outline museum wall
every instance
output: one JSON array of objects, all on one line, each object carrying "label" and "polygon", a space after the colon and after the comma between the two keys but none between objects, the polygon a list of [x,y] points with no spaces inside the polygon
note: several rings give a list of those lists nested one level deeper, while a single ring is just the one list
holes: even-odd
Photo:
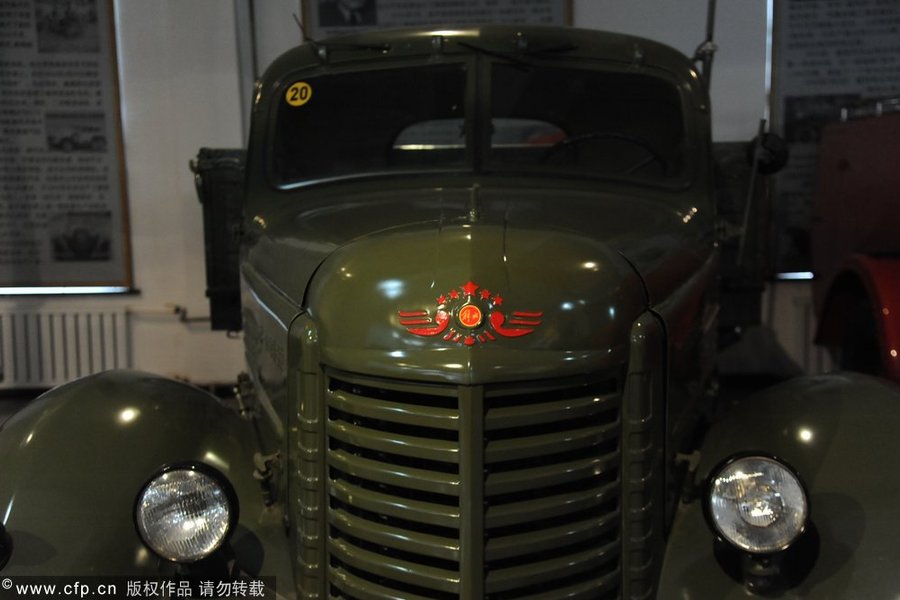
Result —
[{"label": "museum wall", "polygon": [[[746,140],[754,137],[766,106],[766,67],[767,3],[763,0],[719,0],[716,12],[715,43],[718,49],[714,59],[712,80],[713,132],[716,141]],[[578,26],[639,35],[667,43],[691,57],[706,35],[707,0],[575,0],[573,4],[574,23]]]},{"label": "museum wall", "polygon": [[[299,0],[268,0],[252,4],[253,29],[245,1],[201,0],[115,0],[122,117],[135,286],[139,293],[124,296],[6,299],[0,303],[0,310],[59,311],[119,309],[127,316],[127,363],[136,368],[204,383],[231,381],[244,365],[240,340],[208,330],[208,323],[193,319],[207,315],[201,211],[187,164],[201,146],[234,147],[242,145],[246,134],[245,115],[254,73],[301,38],[291,15],[299,12]],[[766,1],[727,0],[719,2],[716,37],[719,48],[714,67],[714,133],[718,140],[750,139],[765,111]],[[630,33],[656,38],[690,54],[705,35],[706,0],[573,0],[574,25]]]},{"label": "museum wall", "polygon": [[[181,307],[188,319],[209,315],[206,304],[201,209],[187,163],[202,145],[232,147],[242,145],[241,108],[236,63],[236,21],[232,3],[218,0],[160,1],[121,0],[115,2],[122,121],[135,294],[107,296],[31,296],[5,299],[0,303],[9,342],[12,322],[40,315],[67,315],[69,324],[93,318],[94,325],[105,315],[108,335],[113,317],[117,317],[119,336],[114,360],[88,359],[86,348],[77,349],[82,369],[71,366],[51,373],[46,326],[42,330],[43,340],[33,340],[26,356],[4,353],[5,387],[55,384],[101,366],[127,366],[200,382],[231,381],[242,366],[241,342],[210,330],[207,322],[182,321],[174,307]],[[98,331],[82,330],[79,344],[86,345],[89,334],[97,343]],[[36,317],[27,335],[34,338],[37,328]],[[25,338],[20,331],[15,342],[21,347]]]},{"label": "museum wall", "polygon": [[239,341],[228,339],[223,333],[209,331],[208,322],[184,323],[169,313],[170,305],[184,306],[189,318],[207,315],[201,209],[188,163],[200,147],[237,147],[242,145],[241,98],[236,69],[236,23],[231,4],[215,0],[147,2],[125,0],[116,2],[122,114],[129,198],[135,283],[141,294],[128,301],[132,330],[133,366],[145,370],[184,377],[197,381],[230,381],[241,367],[242,353]]}]

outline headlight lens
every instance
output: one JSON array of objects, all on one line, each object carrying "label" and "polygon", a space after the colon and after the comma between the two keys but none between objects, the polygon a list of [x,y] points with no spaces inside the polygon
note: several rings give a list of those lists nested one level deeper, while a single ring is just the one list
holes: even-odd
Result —
[{"label": "headlight lens", "polygon": [[799,480],[790,469],[772,458],[753,456],[738,459],[728,463],[711,480],[709,495],[709,510],[713,526],[725,539],[739,548],[752,553],[771,553],[786,549],[804,530],[808,514],[808,504],[806,494]]},{"label": "headlight lens", "polygon": [[221,546],[237,516],[237,505],[232,491],[221,475],[195,465],[165,469],[151,480],[138,495],[135,510],[137,528],[144,542],[161,557],[178,562],[194,562],[208,556]]}]

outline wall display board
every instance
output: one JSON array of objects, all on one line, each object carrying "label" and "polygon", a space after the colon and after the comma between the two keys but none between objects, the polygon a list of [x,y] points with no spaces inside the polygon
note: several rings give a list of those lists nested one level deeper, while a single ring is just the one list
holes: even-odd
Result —
[{"label": "wall display board", "polygon": [[0,288],[43,286],[132,286],[119,103],[112,0],[0,0]]},{"label": "wall display board", "polygon": [[779,273],[810,271],[810,237],[817,145],[822,126],[840,119],[842,108],[864,100],[900,96],[900,0],[778,0],[774,5],[774,58],[773,115],[776,127],[789,143],[791,155],[787,168],[777,177],[774,209],[776,230],[775,267]]},{"label": "wall display board", "polygon": [[557,25],[571,24],[571,0],[303,0],[303,20],[308,36],[317,39],[377,27],[399,27],[429,25],[458,25],[488,23],[523,23]]}]

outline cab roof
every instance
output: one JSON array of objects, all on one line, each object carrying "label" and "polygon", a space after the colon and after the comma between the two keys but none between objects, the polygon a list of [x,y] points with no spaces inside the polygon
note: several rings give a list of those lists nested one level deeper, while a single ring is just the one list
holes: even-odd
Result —
[{"label": "cab roof", "polygon": [[640,67],[651,66],[672,72],[683,78],[694,79],[698,77],[692,63],[684,54],[662,43],[626,34],[557,26],[491,24],[478,26],[413,28],[374,30],[362,33],[328,38],[321,41],[309,41],[283,54],[272,63],[263,78],[265,88],[278,83],[286,74],[311,69],[326,69],[331,65],[372,62],[373,66],[387,59],[433,55],[452,55],[482,53],[515,61],[517,57],[524,60],[559,55],[569,58],[603,60]]}]

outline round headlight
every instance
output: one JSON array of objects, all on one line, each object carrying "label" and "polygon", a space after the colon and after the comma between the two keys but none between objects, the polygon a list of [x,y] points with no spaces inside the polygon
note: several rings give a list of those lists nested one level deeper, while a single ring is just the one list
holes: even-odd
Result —
[{"label": "round headlight", "polygon": [[194,562],[209,556],[222,545],[237,517],[237,505],[234,494],[223,477],[212,469],[190,466],[164,469],[147,483],[138,495],[135,508],[135,515],[138,531],[144,542],[158,555],[169,560],[179,562]]},{"label": "round headlight", "polygon": [[711,480],[708,502],[709,512],[713,526],[724,539],[747,552],[765,554],[785,550],[804,531],[808,514],[808,504],[806,494],[797,476],[787,467],[774,459],[758,456],[738,458],[726,464]]}]

